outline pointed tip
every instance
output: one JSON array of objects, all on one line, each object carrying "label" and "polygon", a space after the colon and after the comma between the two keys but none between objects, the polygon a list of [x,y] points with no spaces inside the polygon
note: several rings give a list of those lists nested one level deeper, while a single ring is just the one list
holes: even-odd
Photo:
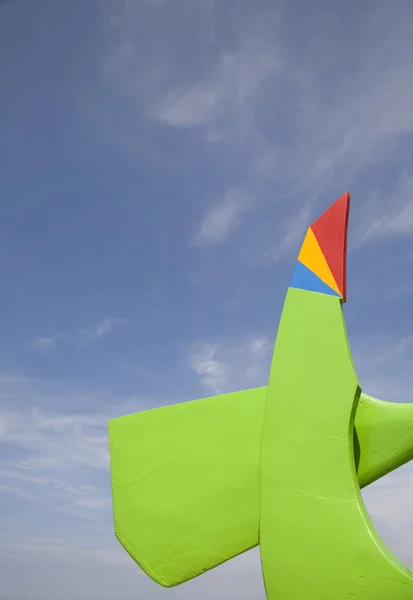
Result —
[{"label": "pointed tip", "polygon": [[346,299],[346,265],[347,243],[347,234],[350,203],[350,196],[349,192],[345,192],[310,226],[316,238],[333,276],[339,290],[344,300]]},{"label": "pointed tip", "polygon": [[311,226],[312,230],[318,229],[318,233],[323,233],[323,229],[328,229],[332,227],[347,227],[350,204],[350,193],[347,191],[334,202],[328,208]]}]

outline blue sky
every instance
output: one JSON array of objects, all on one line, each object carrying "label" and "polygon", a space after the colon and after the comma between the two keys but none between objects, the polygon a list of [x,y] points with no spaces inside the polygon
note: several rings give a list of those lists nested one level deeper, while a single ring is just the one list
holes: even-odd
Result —
[{"label": "blue sky", "polygon": [[[352,195],[348,265],[348,300],[345,311],[350,341],[363,390],[386,400],[411,401],[413,345],[413,143],[412,5],[409,0],[350,2],[312,1],[110,0],[3,0],[0,4],[0,271],[1,275],[0,404],[0,600],[103,600],[213,598],[264,599],[258,555],[255,550],[175,590],[163,590],[143,575],[113,538],[106,430],[107,419],[143,409],[266,383],[271,353],[285,292],[306,227],[348,188]],[[363,495],[384,541],[413,568],[413,467],[407,466],[370,487]]]}]

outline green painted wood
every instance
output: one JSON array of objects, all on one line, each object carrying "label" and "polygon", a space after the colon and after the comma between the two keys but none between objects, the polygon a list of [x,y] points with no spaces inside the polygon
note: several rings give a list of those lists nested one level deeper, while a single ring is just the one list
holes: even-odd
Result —
[{"label": "green painted wood", "polygon": [[114,519],[116,536],[132,557],[152,579],[164,586],[176,585],[208,570],[255,544],[258,536],[259,461],[259,444],[266,388],[225,395],[225,400],[218,396],[204,400],[190,402],[119,418],[109,422],[109,431]]},{"label": "green painted wood", "polygon": [[356,431],[359,439],[360,453],[360,459],[358,465],[358,479],[362,488],[413,459],[413,403],[396,403],[379,400],[362,393],[356,413]]},{"label": "green painted wood", "polygon": [[[109,430],[114,515],[116,535],[132,557],[151,578],[165,586],[177,585],[257,545],[259,530],[259,468],[262,429],[267,386],[259,388],[165,407],[118,418],[110,421]],[[356,415],[356,428],[360,446],[359,483],[363,487],[413,458],[413,404],[399,404],[381,401],[362,394]]]},{"label": "green painted wood", "polygon": [[277,336],[267,394],[261,452],[260,506],[260,550],[267,600],[390,600],[411,600],[413,596],[413,575],[385,546],[375,530],[362,500],[355,467],[353,430],[360,390],[349,350],[340,300],[330,296],[289,288]]}]

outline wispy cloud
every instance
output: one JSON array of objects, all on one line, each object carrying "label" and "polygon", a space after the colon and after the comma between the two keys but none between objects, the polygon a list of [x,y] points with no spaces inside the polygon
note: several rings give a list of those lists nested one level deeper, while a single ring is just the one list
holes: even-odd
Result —
[{"label": "wispy cloud", "polygon": [[188,362],[189,366],[198,376],[203,386],[212,393],[224,393],[263,385],[267,385],[270,359],[273,345],[268,337],[264,335],[249,336],[245,339],[229,339],[216,343],[203,342],[194,346],[189,353]]},{"label": "wispy cloud", "polygon": [[79,343],[84,344],[96,341],[102,337],[107,336],[113,333],[116,329],[131,326],[131,322],[125,319],[117,318],[106,318],[94,328],[90,329],[80,330],[79,333]]},{"label": "wispy cloud", "polygon": [[[365,202],[366,191],[360,182],[363,174],[373,165],[382,165],[413,132],[411,71],[409,60],[413,46],[408,24],[411,18],[411,6],[401,1],[396,12],[385,2],[378,2],[373,13],[367,6],[357,14],[358,27],[352,32],[352,51],[336,42],[345,35],[342,13],[334,7],[323,16],[314,17],[308,27],[308,34],[293,46],[291,40],[295,32],[290,13],[282,3],[269,6],[262,2],[253,15],[234,11],[227,25],[231,31],[231,42],[221,40],[216,25],[217,12],[213,3],[197,3],[190,19],[199,18],[197,36],[192,42],[193,60],[205,52],[210,58],[180,80],[172,76],[178,72],[176,60],[182,55],[169,37],[163,60],[159,49],[153,57],[156,67],[156,81],[142,64],[134,29],[142,27],[142,19],[157,19],[160,13],[147,5],[145,11],[129,6],[116,20],[116,41],[111,54],[111,64],[125,65],[125,58],[120,52],[119,37],[128,40],[128,69],[120,83],[114,69],[108,80],[123,97],[145,95],[139,106],[141,119],[147,115],[179,133],[183,130],[201,145],[209,147],[210,157],[218,152],[221,165],[228,168],[220,203],[213,199],[197,228],[198,238],[205,245],[225,240],[247,214],[225,198],[226,188],[243,190],[256,207],[273,204],[279,220],[282,212],[274,201],[274,196],[292,200],[299,211],[303,206],[316,211],[327,198],[331,201],[345,189],[354,189],[356,201]],[[410,231],[410,195],[405,185],[394,193],[399,204],[391,219],[376,221],[378,211],[387,212],[390,205],[389,198],[381,192],[382,180],[370,180],[370,193],[377,194],[377,203],[367,203],[366,210],[360,211],[360,228],[367,237],[389,234],[396,235]],[[261,257],[285,256],[289,235],[285,233],[278,254],[270,237],[262,236]],[[317,26],[317,44],[310,32]],[[136,80],[148,83],[137,88]]]},{"label": "wispy cloud", "polygon": [[47,337],[38,337],[31,341],[30,345],[39,349],[44,350],[48,349],[52,347],[61,340],[66,340],[72,338],[68,332],[59,332]]},{"label": "wispy cloud", "polygon": [[[272,151],[256,122],[256,101],[283,68],[282,53],[274,43],[274,37],[263,36],[260,22],[254,23],[252,32],[242,23],[242,31],[235,31],[235,40],[232,48],[219,47],[214,26],[216,12],[213,3],[203,2],[191,6],[190,14],[185,16],[191,20],[198,14],[194,31],[200,29],[194,41],[194,62],[202,48],[211,53],[211,60],[193,71],[193,77],[186,77],[180,81],[170,48],[161,53],[161,44],[152,57],[153,71],[149,72],[141,60],[136,34],[142,23],[142,18],[155,19],[160,15],[155,7],[147,5],[143,12],[135,5],[123,4],[124,10],[117,15],[112,31],[116,33],[112,50],[103,67],[107,82],[125,99],[131,96],[137,99],[135,119],[144,119],[149,116],[152,121],[174,130],[193,135],[200,144],[215,146],[224,166],[234,160],[239,163],[236,180],[228,182],[219,194],[221,201],[211,198],[208,207],[197,228],[196,240],[203,246],[223,241],[241,219],[246,206],[253,206],[258,199],[255,195],[255,185],[260,179],[259,172],[274,165]],[[179,40],[179,23],[174,39]],[[171,76],[173,72],[178,75],[178,81]]]},{"label": "wispy cloud", "polygon": [[113,548],[102,548],[100,549],[93,545],[82,542],[73,543],[72,540],[64,540],[52,537],[27,537],[23,540],[13,538],[4,534],[0,536],[1,546],[0,552],[4,559],[7,551],[9,556],[16,554],[41,555],[52,561],[62,559],[73,559],[73,554],[76,554],[84,560],[100,562],[106,564],[123,564],[127,563],[127,559],[120,545],[113,545]]},{"label": "wispy cloud", "polygon": [[158,119],[172,126],[179,127],[187,127],[205,124],[213,120],[215,115],[219,112],[220,95],[218,90],[214,90],[211,86],[198,84],[189,89],[174,89],[168,92],[165,97],[159,105],[158,109],[154,114]]},{"label": "wispy cloud", "polygon": [[303,241],[305,232],[308,226],[311,213],[311,204],[307,204],[298,208],[298,214],[294,214],[292,217],[285,220],[282,225],[282,230],[276,244],[275,244],[267,250],[265,254],[268,259],[272,261],[277,262],[281,260],[292,251],[296,251],[300,248],[300,244]]},{"label": "wispy cloud", "polygon": [[46,471],[58,469],[62,472],[77,466],[84,466],[94,468],[108,468],[107,438],[105,434],[105,414],[101,413],[97,416],[92,414],[64,415],[49,415],[38,409],[33,409],[25,412],[7,411],[0,412],[1,442],[18,445],[25,453],[16,464],[21,468],[28,471]]},{"label": "wispy cloud", "polygon": [[226,191],[221,202],[207,212],[200,224],[198,232],[195,238],[195,243],[205,246],[221,242],[226,238],[239,223],[243,214],[246,210],[250,209],[253,203],[251,197],[247,197],[246,195],[235,189],[231,189]]},{"label": "wispy cloud", "polygon": [[[251,552],[177,589],[164,590],[144,576],[114,540],[110,504],[107,435],[107,419],[156,405],[155,397],[183,399],[244,389],[267,383],[274,337],[274,307],[285,293],[282,261],[297,253],[307,225],[347,188],[352,194],[351,236],[367,255],[377,253],[367,275],[377,282],[387,244],[403,245],[411,258],[412,210],[413,79],[411,66],[413,5],[409,0],[318,4],[262,0],[218,3],[212,0],[121,0],[93,4],[84,12],[73,2],[60,20],[55,3],[7,3],[0,26],[16,35],[0,37],[15,60],[5,74],[7,88],[2,156],[5,189],[16,196],[3,212],[1,237],[6,314],[15,314],[14,325],[4,324],[2,359],[14,373],[49,374],[43,379],[0,374],[0,600],[45,599],[132,600],[137,588],[143,598],[265,598],[258,551]],[[379,305],[380,295],[365,286],[365,296],[346,308],[350,332],[354,332],[355,361],[365,392],[392,400],[410,400],[412,348],[408,303],[400,296],[394,304]],[[104,294],[119,265],[140,275],[132,284],[147,304],[159,311],[157,324],[143,323],[138,345],[119,347],[119,360],[133,366],[134,374],[119,372],[103,351],[128,322],[110,317],[47,329],[50,319],[42,297],[66,307],[74,291],[80,312],[96,286]],[[383,531],[394,529],[391,543],[410,563],[413,549],[408,539],[412,518],[409,506],[411,471],[401,471],[366,491],[368,506]],[[107,297],[110,314],[120,315],[118,303],[134,312],[135,293],[122,297],[122,286]],[[20,350],[31,314],[39,325],[31,354]],[[152,398],[129,398],[128,390],[118,394],[96,388],[105,380],[108,389],[154,390]],[[58,76],[69,56],[81,56],[68,81]],[[71,351],[102,341],[100,352],[75,357]],[[65,125],[56,129],[49,103],[65,116]],[[389,256],[390,266],[410,268],[399,253]],[[70,369],[84,384],[57,379]],[[28,298],[36,312],[28,312],[15,298]],[[349,276],[363,277],[359,260]],[[39,131],[54,130],[39,144]],[[411,287],[408,271],[403,270],[404,285]],[[46,193],[26,194],[32,185]],[[14,102],[17,69],[19,102]],[[369,329],[383,329],[381,337]]]},{"label": "wispy cloud", "polygon": [[227,368],[224,362],[215,358],[220,347],[207,344],[202,344],[200,347],[193,351],[189,359],[190,366],[197,375],[199,375],[202,382],[205,386],[216,393],[220,393],[225,385],[227,378]]},{"label": "wispy cloud", "polygon": [[[4,494],[15,495],[27,500],[32,504],[47,506],[53,511],[63,511],[77,517],[95,518],[109,510],[111,505],[107,487],[109,463],[107,425],[110,418],[136,411],[145,405],[134,398],[109,398],[104,394],[93,394],[79,390],[68,391],[63,383],[25,380],[3,377],[0,386],[0,487]],[[102,478],[106,483],[102,489]]]},{"label": "wispy cloud", "polygon": [[85,345],[94,342],[103,337],[109,336],[111,334],[117,329],[131,326],[131,322],[125,319],[117,318],[106,318],[96,326],[88,329],[79,329],[72,331],[65,331],[56,333],[46,337],[38,337],[31,341],[30,345],[41,350],[47,350],[53,347],[62,340],[76,344]]},{"label": "wispy cloud", "polygon": [[[237,48],[235,52],[226,52],[219,57],[209,70],[202,73],[200,79],[168,90],[159,100],[156,107],[152,112],[152,117],[173,127],[205,127],[209,130],[213,123],[215,135],[219,124],[220,134],[219,140],[228,130],[228,117],[232,116],[237,120],[250,114],[251,108],[249,104],[259,91],[261,86],[281,65],[281,60],[273,45],[262,45],[259,40],[249,37],[248,41]],[[225,123],[221,120],[225,117]],[[245,124],[249,123],[247,118]]]},{"label": "wispy cloud", "polygon": [[257,336],[252,339],[249,343],[249,347],[254,357],[265,360],[267,364],[269,355],[272,350],[272,345],[268,337],[264,336]]},{"label": "wispy cloud", "polygon": [[25,411],[15,411],[0,409],[0,445],[2,449],[2,458],[0,470],[0,486],[3,491],[29,499],[33,503],[52,505],[55,510],[75,511],[80,516],[92,517],[98,511],[110,509],[110,503],[100,487],[85,483],[84,472],[108,470],[107,426],[103,415],[83,414],[67,416],[48,414],[37,409]]},{"label": "wispy cloud", "polygon": [[408,236],[413,234],[413,178],[403,169],[399,176],[394,190],[389,193],[385,188],[383,192],[374,192],[367,198],[367,204],[371,218],[370,222],[358,236],[356,241],[353,247],[359,246],[365,243],[376,243],[386,238],[388,239],[403,236]]}]

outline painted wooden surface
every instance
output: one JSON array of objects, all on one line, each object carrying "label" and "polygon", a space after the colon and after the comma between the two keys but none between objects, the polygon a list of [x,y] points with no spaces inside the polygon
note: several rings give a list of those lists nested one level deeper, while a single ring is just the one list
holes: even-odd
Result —
[{"label": "painted wooden surface", "polygon": [[327,209],[311,226],[313,232],[324,255],[342,296],[346,300],[346,263],[347,241],[347,231],[349,214],[350,198],[350,194],[346,191],[342,196]]},{"label": "painted wooden surface", "polygon": [[376,600],[405,600],[413,598],[413,580],[411,572],[388,550],[378,535],[369,517],[361,496],[355,467],[353,431],[360,390],[348,347],[340,300],[331,296],[292,288],[288,292],[278,332],[267,395],[263,430],[261,460],[260,547],[265,586],[268,600],[317,600],[321,598],[340,600],[372,598]]},{"label": "painted wooden surface", "polygon": [[254,390],[180,404],[116,419],[109,423],[113,505],[116,536],[124,547],[147,574],[161,585],[169,586],[178,584],[204,572],[256,544],[258,535],[259,471],[259,450],[266,388]]},{"label": "painted wooden surface", "polygon": [[[134,559],[149,576],[164,586],[178,585],[257,545],[259,534],[259,478],[261,439],[267,386],[152,410],[114,419],[109,425],[114,517],[117,537]],[[358,475],[360,487],[365,486],[413,459],[413,404],[386,402],[362,394],[358,407],[355,424],[360,448]]]},{"label": "painted wooden surface", "polygon": [[324,282],[328,286],[334,290],[337,294],[341,296],[340,290],[333,276],[327,261],[311,228],[309,228],[297,260],[304,265]]},{"label": "painted wooden surface", "polygon": [[361,393],[348,346],[341,304],[346,298],[346,238],[349,209],[349,194],[345,193],[309,228],[292,277],[277,337],[268,386],[139,413],[110,421],[109,430],[115,532],[120,542],[148,575],[164,586],[177,585],[260,543],[263,571],[268,600],[350,600],[405,600],[413,598],[413,574],[384,546],[368,517],[359,489],[413,458],[413,405],[382,402]]},{"label": "painted wooden surface", "polygon": [[[369,461],[355,460],[355,420],[361,392],[348,343],[342,307],[345,291],[346,238],[348,217],[349,197],[346,193],[311,226],[343,298],[303,285],[291,285],[287,293],[276,340],[265,404],[260,462],[260,552],[267,600],[316,600],[323,598],[330,600],[366,599],[383,600],[407,600],[413,598],[413,573],[394,556],[381,540],[368,514],[361,495],[357,472],[357,464],[365,476]],[[373,402],[370,411],[363,410],[372,416],[376,408]]]}]

